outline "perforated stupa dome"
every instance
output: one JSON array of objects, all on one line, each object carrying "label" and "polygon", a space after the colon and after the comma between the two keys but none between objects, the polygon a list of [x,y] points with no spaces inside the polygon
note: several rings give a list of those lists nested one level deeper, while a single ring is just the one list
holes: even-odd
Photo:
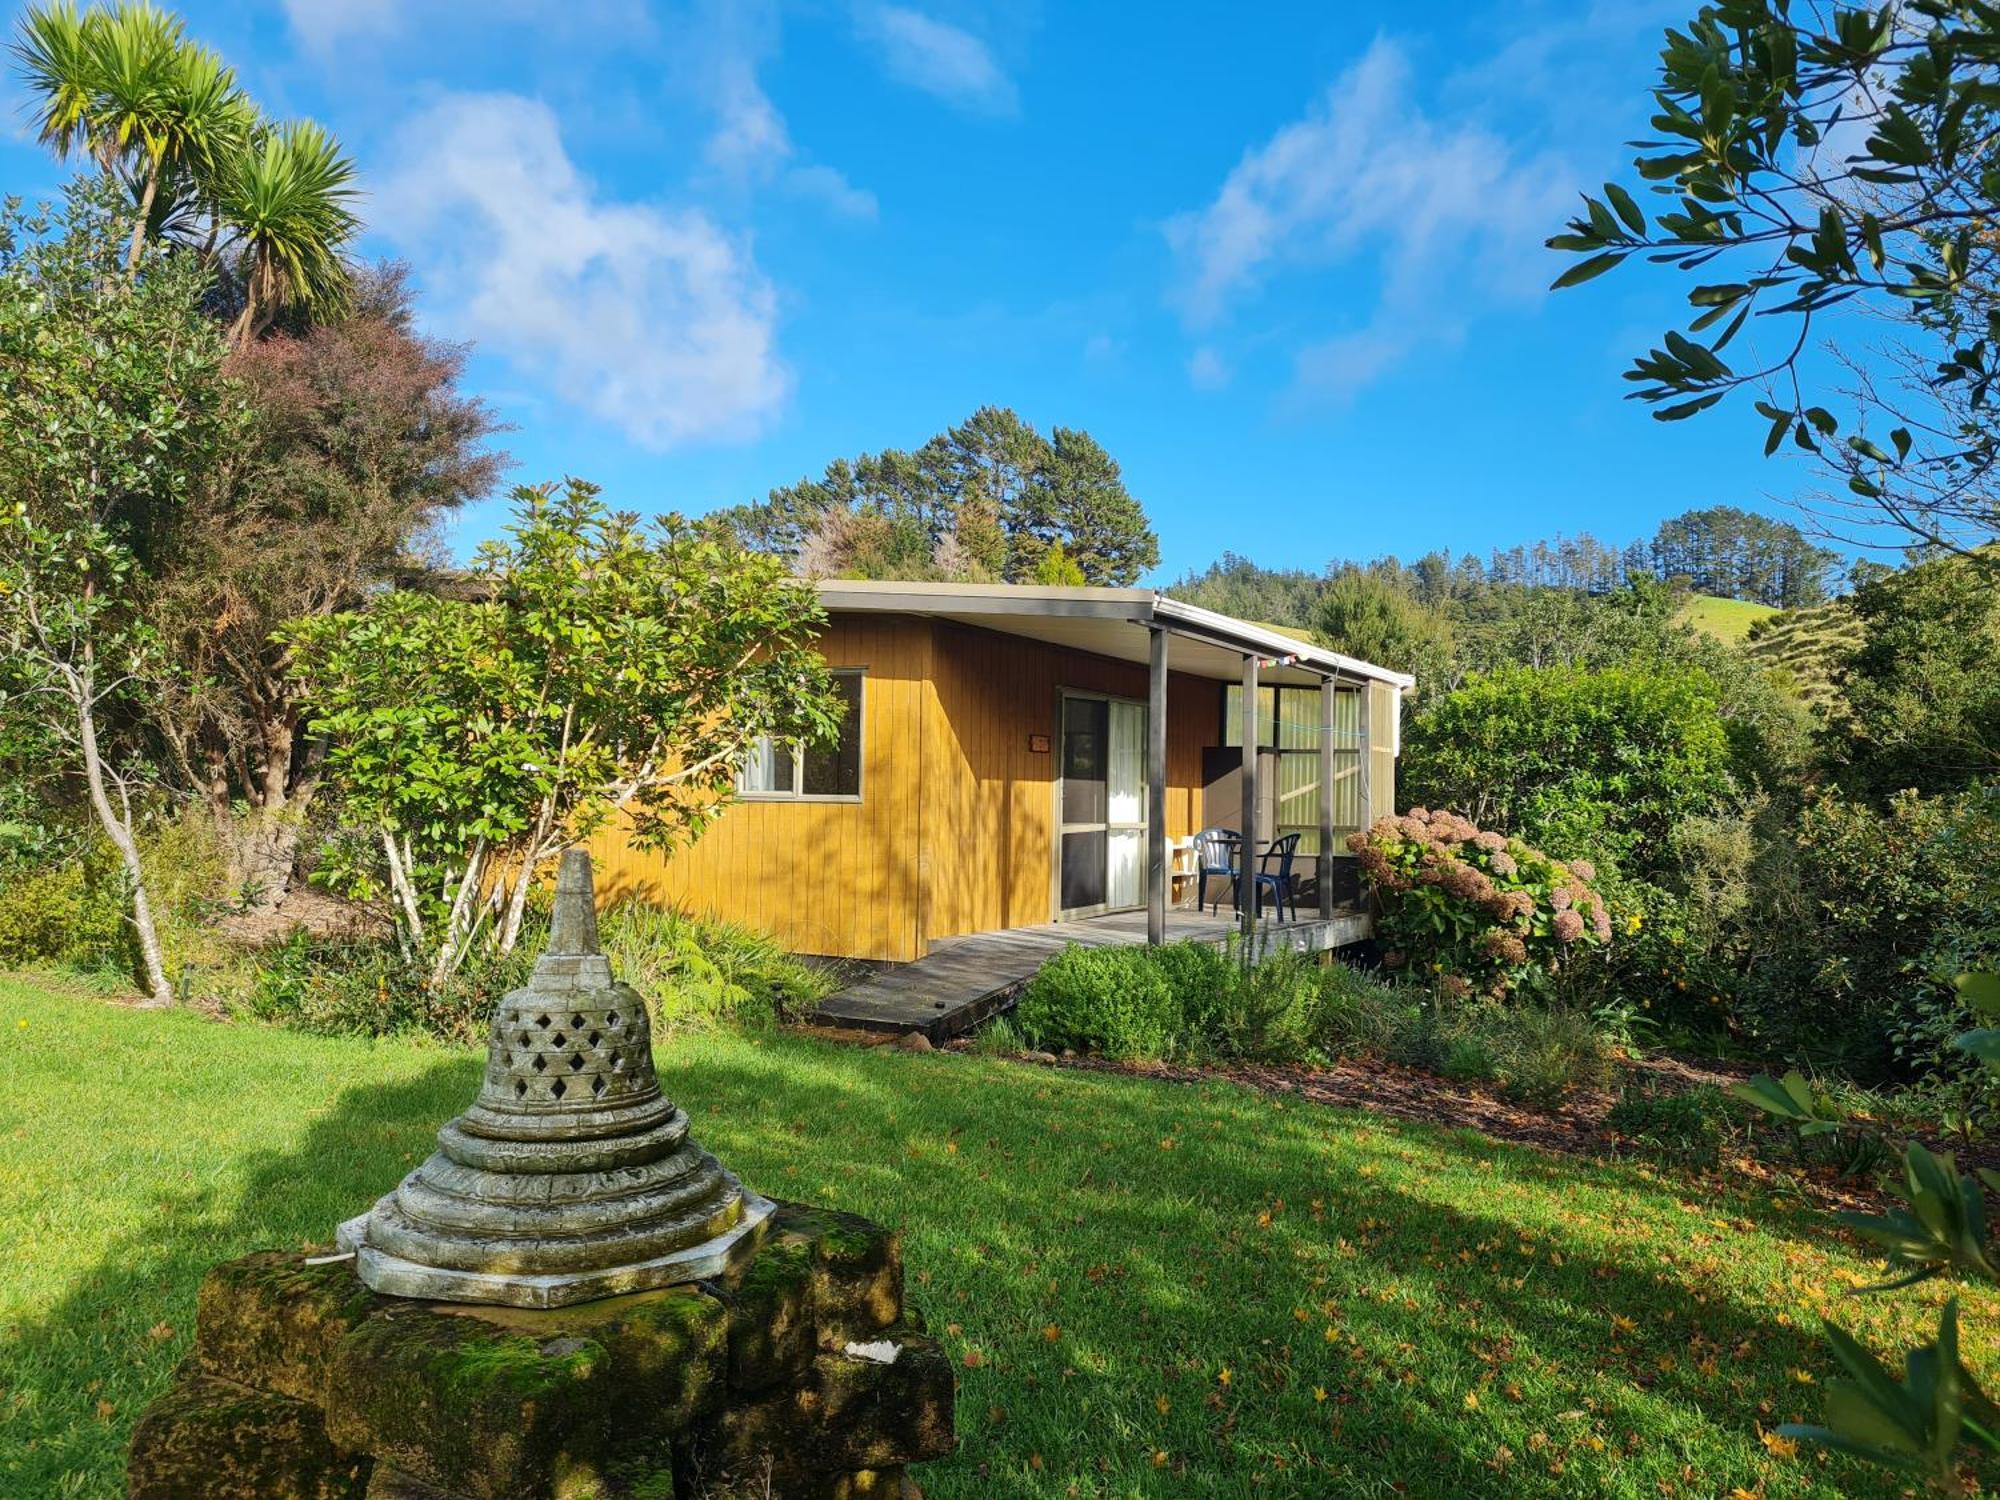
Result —
[{"label": "perforated stupa dome", "polygon": [[483,1084],[471,1107],[439,1131],[438,1150],[368,1213],[340,1226],[340,1246],[355,1253],[360,1278],[375,1291],[414,1298],[549,1307],[712,1277],[752,1241],[774,1205],[750,1191],[690,1138],[688,1116],[662,1094],[655,1075],[647,1010],[636,990],[614,978],[598,940],[589,856],[573,849],[561,861],[548,944],[525,987],[506,993],[496,1005]]}]

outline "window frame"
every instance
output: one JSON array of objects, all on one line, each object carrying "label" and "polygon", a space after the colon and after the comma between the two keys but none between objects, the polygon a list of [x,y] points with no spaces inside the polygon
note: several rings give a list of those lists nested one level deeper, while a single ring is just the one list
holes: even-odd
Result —
[{"label": "window frame", "polygon": [[[856,789],[853,793],[808,793],[803,790],[805,776],[804,745],[796,740],[792,743],[793,790],[750,790],[743,785],[748,763],[738,769],[736,794],[739,799],[750,802],[783,803],[857,804],[863,801],[867,788],[865,745],[868,670],[864,667],[830,668],[831,677],[855,679]],[[760,736],[756,744],[760,746],[768,742],[769,736]]]}]

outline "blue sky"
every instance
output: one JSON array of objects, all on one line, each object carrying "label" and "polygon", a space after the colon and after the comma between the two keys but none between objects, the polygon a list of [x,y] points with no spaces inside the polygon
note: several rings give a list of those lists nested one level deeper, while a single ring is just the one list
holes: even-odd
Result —
[{"label": "blue sky", "polygon": [[[629,509],[698,511],[755,497],[845,454],[918,443],[983,403],[1011,405],[1035,424],[1086,427],[1118,458],[1162,537],[1162,581],[1232,550],[1270,564],[1318,567],[1330,557],[1486,549],[1582,529],[1622,542],[1692,504],[1780,507],[1809,476],[1758,456],[1762,424],[1748,409],[1666,427],[1623,398],[1623,363],[1677,316],[1683,287],[1629,271],[1559,295],[1543,290],[1563,263],[1540,247],[1576,199],[1617,170],[1642,131],[1657,36],[1692,5],[1533,0],[1409,9],[1331,5],[1050,4],[939,0],[663,5],[630,0],[276,0],[181,5],[193,32],[226,53],[270,112],[316,116],[355,152],[368,190],[366,251],[412,263],[431,332],[477,344],[469,380],[511,423],[512,480],[584,475]],[[45,194],[62,175],[22,132],[20,93],[7,83],[0,185]],[[450,540],[462,552],[503,522],[499,498],[460,517]]]}]

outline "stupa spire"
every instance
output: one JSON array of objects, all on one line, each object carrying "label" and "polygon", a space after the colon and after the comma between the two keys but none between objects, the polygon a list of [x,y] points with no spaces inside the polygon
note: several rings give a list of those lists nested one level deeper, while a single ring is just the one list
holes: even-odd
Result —
[{"label": "stupa spire", "polygon": [[367,1214],[340,1226],[340,1246],[355,1251],[360,1278],[378,1292],[436,1300],[554,1306],[715,1276],[754,1235],[773,1209],[688,1138],[688,1118],[658,1088],[645,1000],[614,976],[599,944],[589,855],[571,849],[561,863],[548,943],[525,987],[506,993],[495,1006],[485,1078],[471,1107],[439,1131],[438,1150]]}]

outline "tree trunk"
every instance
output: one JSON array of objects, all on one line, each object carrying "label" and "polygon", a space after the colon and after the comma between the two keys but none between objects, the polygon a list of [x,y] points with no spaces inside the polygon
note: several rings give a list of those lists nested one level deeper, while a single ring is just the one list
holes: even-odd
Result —
[{"label": "tree trunk", "polygon": [[476,841],[453,897],[445,931],[433,966],[431,982],[434,989],[456,970],[469,946],[466,940],[472,928],[477,902],[477,895],[484,873],[487,845],[483,837]]},{"label": "tree trunk", "polygon": [[423,941],[423,926],[414,888],[392,832],[385,825],[380,831],[384,851],[390,874],[391,889],[400,907],[404,920],[399,929],[406,937],[405,947],[413,951],[421,948]]},{"label": "tree trunk", "polygon": [[149,1005],[170,1006],[174,997],[164,969],[163,952],[155,922],[138,847],[127,812],[122,816],[111,804],[96,735],[94,716],[94,679],[87,673],[77,676],[71,684],[77,711],[79,736],[90,799],[105,832],[119,852],[131,886],[133,924],[138,943]]},{"label": "tree trunk", "polygon": [[137,217],[130,240],[127,258],[128,279],[136,276],[144,247],[147,227],[155,201],[160,177],[159,163],[152,163],[148,172]]}]

